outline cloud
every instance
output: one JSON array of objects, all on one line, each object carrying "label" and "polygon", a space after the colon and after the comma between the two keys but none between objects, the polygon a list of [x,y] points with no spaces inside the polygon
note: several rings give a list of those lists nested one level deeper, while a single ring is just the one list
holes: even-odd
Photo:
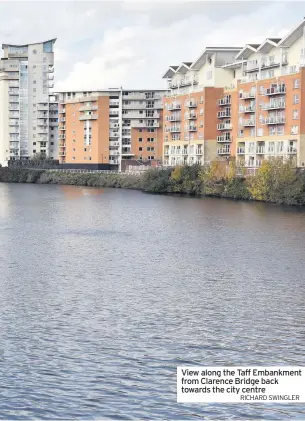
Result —
[{"label": "cloud", "polygon": [[206,46],[242,46],[246,43],[259,42],[269,36],[275,37],[282,36],[298,23],[303,15],[303,2],[262,2],[246,1],[242,2],[226,1],[207,2],[201,1],[167,1],[107,2],[86,1],[82,2],[20,2],[16,8],[16,3],[0,3],[0,36],[3,42],[20,43],[35,42],[57,37],[55,52],[55,89],[92,89],[96,87],[104,88],[123,85],[127,88],[156,88],[165,87],[161,77],[168,65],[195,60]]}]

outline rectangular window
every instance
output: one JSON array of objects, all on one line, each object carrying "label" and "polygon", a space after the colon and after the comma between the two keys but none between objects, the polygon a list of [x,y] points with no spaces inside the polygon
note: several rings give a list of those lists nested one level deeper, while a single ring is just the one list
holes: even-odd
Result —
[{"label": "rectangular window", "polygon": [[141,138],[139,138],[138,141],[141,142],[144,140]]},{"label": "rectangular window", "polygon": [[277,135],[284,135],[284,127],[282,126],[277,126]]},{"label": "rectangular window", "polygon": [[299,111],[297,110],[293,110],[293,119],[296,120],[299,118]]},{"label": "rectangular window", "polygon": [[208,71],[207,74],[207,80],[208,80],[212,79],[213,73],[212,71]]},{"label": "rectangular window", "polygon": [[299,79],[295,79],[293,85],[294,89],[298,89],[299,87]]},{"label": "rectangular window", "polygon": [[139,147],[139,151],[142,151],[142,147]]},{"label": "rectangular window", "polygon": [[299,102],[299,95],[293,95],[293,104],[298,104]]}]

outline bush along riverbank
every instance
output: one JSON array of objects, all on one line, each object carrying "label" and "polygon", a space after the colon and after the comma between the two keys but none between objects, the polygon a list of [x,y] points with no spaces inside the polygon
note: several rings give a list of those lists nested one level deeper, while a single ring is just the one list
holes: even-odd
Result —
[{"label": "bush along riverbank", "polygon": [[248,177],[243,176],[233,163],[226,165],[222,162],[216,161],[204,167],[198,165],[177,167],[173,169],[151,169],[140,175],[126,174],[85,173],[63,172],[42,169],[0,168],[0,182],[51,184],[74,185],[96,187],[107,187],[133,189],[151,193],[168,194],[183,194],[195,196],[210,196],[246,200],[252,200],[283,204],[305,206],[305,173],[294,169],[290,162],[284,163],[277,159],[263,162],[262,166],[257,170],[255,175]]}]

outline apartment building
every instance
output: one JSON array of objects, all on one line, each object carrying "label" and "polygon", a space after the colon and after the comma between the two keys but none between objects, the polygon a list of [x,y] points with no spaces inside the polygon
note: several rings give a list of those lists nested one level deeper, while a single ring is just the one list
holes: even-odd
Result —
[{"label": "apartment building", "polygon": [[57,146],[58,106],[56,96],[51,92],[54,82],[54,55],[53,48],[56,38],[45,42],[23,45],[2,44],[3,56],[0,61],[0,162],[2,166],[7,166],[10,160],[27,160],[36,153],[41,153],[51,158],[57,158]]},{"label": "apartment building", "polygon": [[[168,79],[168,92],[164,100],[164,140],[163,161],[165,165],[172,166],[182,164],[203,164],[215,159],[217,155],[230,156],[230,144],[225,142],[232,126],[229,105],[218,101],[221,97],[225,86],[229,86],[232,82],[232,74],[222,66],[235,62],[235,55],[240,51],[241,47],[207,47],[195,62],[184,62],[179,66],[170,66],[162,78]],[[218,138],[222,146],[216,146]]]},{"label": "apartment building", "polygon": [[298,166],[305,167],[305,76],[304,72],[305,58],[305,38],[304,34],[305,20],[283,38],[268,38],[260,44],[248,44],[235,56],[235,61],[224,66],[231,74],[233,90],[224,91],[221,101],[225,101],[225,98],[231,96],[231,107],[234,107],[232,125],[231,154],[236,157],[237,162],[248,167],[259,167],[263,160],[278,157],[285,159],[290,159]]},{"label": "apartment building", "polygon": [[89,92],[59,92],[59,161],[67,166],[74,167],[108,168],[121,170],[126,160],[151,161],[162,159],[163,142],[162,131],[162,114],[164,90],[126,90],[121,88],[117,89],[100,90]]}]

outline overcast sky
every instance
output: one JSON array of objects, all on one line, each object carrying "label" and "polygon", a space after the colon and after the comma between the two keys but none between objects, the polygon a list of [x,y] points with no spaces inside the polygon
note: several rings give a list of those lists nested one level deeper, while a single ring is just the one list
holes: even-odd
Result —
[{"label": "overcast sky", "polygon": [[282,36],[300,22],[305,14],[305,2],[202,2],[196,1],[174,2],[161,2],[114,2],[20,2],[0,2],[0,42],[22,44],[43,41],[57,36],[55,52],[55,88],[59,90],[71,89],[90,90],[123,86],[127,88],[162,88],[166,85],[162,78],[168,66],[178,64],[182,61],[194,61],[206,46],[242,46],[246,43],[260,42],[268,36],[273,37]]}]

